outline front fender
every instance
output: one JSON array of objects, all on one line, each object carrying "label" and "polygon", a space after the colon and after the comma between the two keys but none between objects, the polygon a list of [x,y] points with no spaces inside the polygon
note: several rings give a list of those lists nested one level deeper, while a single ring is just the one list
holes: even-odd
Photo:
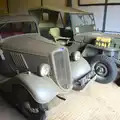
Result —
[{"label": "front fender", "polygon": [[14,85],[19,84],[23,86],[24,86],[24,87],[31,95],[35,101],[41,104],[45,104],[48,103],[53,99],[60,93],[60,91],[59,87],[55,84],[51,78],[46,77],[42,77],[35,75],[31,73],[29,74],[22,73],[16,76],[17,77],[11,78],[9,81],[8,79],[8,83],[4,84],[4,88],[9,88],[13,89],[11,87]]},{"label": "front fender", "polygon": [[82,57],[81,56],[80,60],[76,61],[72,61],[71,63],[71,67],[72,75],[73,80],[77,80],[81,78],[85,75],[91,71],[91,68],[88,62]]},{"label": "front fender", "polygon": [[96,48],[88,44],[83,51],[82,54],[83,57],[92,57],[98,54],[99,54],[99,49]]}]

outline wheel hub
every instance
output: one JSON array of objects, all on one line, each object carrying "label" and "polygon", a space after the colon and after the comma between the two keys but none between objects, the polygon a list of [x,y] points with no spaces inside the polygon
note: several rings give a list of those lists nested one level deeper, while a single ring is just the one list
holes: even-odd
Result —
[{"label": "wheel hub", "polygon": [[95,65],[95,71],[97,75],[104,77],[108,74],[108,70],[106,66],[106,65],[103,64],[103,63],[99,63]]},{"label": "wheel hub", "polygon": [[37,108],[32,108],[29,102],[25,102],[24,105],[24,106],[29,112],[34,113],[39,113],[39,109]]}]

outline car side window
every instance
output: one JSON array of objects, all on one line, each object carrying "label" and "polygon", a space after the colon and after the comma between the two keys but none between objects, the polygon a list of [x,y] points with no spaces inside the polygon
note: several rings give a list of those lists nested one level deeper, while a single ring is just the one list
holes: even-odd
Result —
[{"label": "car side window", "polygon": [[30,21],[26,22],[28,21],[23,22],[25,21],[21,22],[17,22],[9,23],[4,23],[0,25],[0,34],[2,38],[5,38],[11,36],[23,34],[32,33],[38,33],[38,31],[36,23],[33,21],[34,22]]}]

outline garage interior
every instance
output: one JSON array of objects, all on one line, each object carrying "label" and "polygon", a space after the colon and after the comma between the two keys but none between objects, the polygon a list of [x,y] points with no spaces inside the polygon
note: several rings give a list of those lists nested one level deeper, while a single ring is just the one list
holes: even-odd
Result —
[{"label": "garage interior", "polygon": [[[49,106],[54,106],[53,108],[48,111],[47,110],[46,116],[47,114],[47,120],[120,120],[120,104],[119,106],[120,98],[120,90],[119,86],[115,83],[114,82],[107,84],[101,84],[94,81],[92,81],[89,85],[82,90],[80,91],[74,91],[72,90],[69,94],[65,94],[62,98],[56,98],[55,101]],[[59,0],[61,1],[55,0],[0,0],[0,16],[13,15],[27,15],[29,10],[40,8],[42,6],[49,6],[56,7],[61,9],[65,7],[73,7],[73,8],[92,13],[94,14],[96,26],[96,30],[106,33],[111,34],[115,34],[119,35],[120,31],[120,23],[119,21],[120,17],[119,13],[120,9],[120,0]],[[27,120],[19,111],[14,108],[1,97],[0,98],[0,120]]]}]

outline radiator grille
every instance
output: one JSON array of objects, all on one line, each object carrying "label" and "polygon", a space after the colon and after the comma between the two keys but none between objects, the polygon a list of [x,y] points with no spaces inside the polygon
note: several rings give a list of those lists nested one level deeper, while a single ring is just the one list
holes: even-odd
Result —
[{"label": "radiator grille", "polygon": [[63,50],[56,51],[53,56],[53,60],[54,62],[53,66],[56,79],[56,81],[60,87],[62,87],[64,89],[70,89],[71,87],[71,80],[72,82],[71,77],[70,65],[69,60],[68,53],[66,49],[61,49]]}]

